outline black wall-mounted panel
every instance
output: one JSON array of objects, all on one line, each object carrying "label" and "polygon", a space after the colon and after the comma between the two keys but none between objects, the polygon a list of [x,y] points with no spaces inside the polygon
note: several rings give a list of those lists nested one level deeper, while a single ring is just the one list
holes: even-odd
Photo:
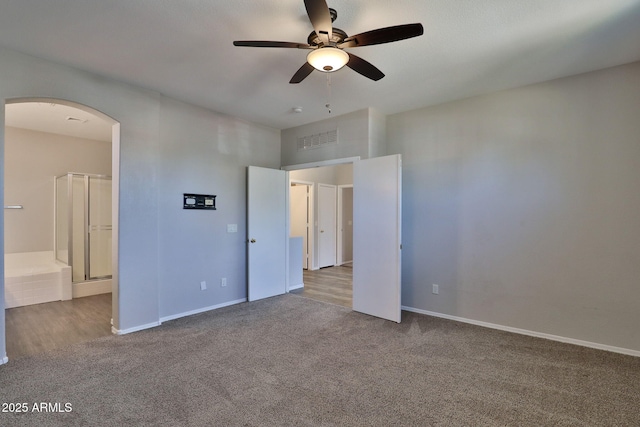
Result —
[{"label": "black wall-mounted panel", "polygon": [[195,209],[216,210],[216,195],[212,195],[190,194],[185,193],[183,200],[183,209]]}]

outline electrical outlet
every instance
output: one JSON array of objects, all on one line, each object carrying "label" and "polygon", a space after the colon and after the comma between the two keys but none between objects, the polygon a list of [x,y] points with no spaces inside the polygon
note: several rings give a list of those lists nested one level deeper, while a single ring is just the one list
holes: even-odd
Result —
[{"label": "electrical outlet", "polygon": [[435,294],[439,294],[439,286],[440,285],[434,284],[432,286],[432,293]]},{"label": "electrical outlet", "polygon": [[201,281],[200,284],[200,289],[203,291],[207,289],[206,281]]},{"label": "electrical outlet", "polygon": [[227,279],[225,278],[221,278],[220,285],[221,283],[221,287],[226,287],[227,285]]}]

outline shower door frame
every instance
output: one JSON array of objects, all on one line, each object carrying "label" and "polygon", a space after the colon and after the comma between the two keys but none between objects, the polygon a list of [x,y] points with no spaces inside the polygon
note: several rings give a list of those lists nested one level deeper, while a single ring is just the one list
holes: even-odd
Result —
[{"label": "shower door frame", "polygon": [[[106,175],[69,172],[55,177],[54,182],[54,198],[57,206],[58,200],[58,191],[57,180],[63,177],[67,177],[67,265],[71,267],[73,279],[73,209],[74,205],[73,200],[73,176],[83,177],[84,191],[83,227],[84,253],[84,281],[88,281],[112,279],[112,274],[110,275],[91,277],[90,262],[90,210],[90,178],[107,179],[112,181],[112,176]],[[54,228],[55,232],[54,240],[55,244],[55,257],[58,261],[58,244],[57,217],[58,213],[56,207],[54,221],[56,225]],[[112,225],[110,226],[101,226],[97,231],[112,230]],[[81,283],[78,281],[72,281],[75,283]]]}]

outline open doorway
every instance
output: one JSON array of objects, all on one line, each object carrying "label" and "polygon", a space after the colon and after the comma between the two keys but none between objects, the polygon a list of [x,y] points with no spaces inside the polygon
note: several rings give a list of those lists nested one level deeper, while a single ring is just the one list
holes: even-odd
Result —
[{"label": "open doorway", "polygon": [[[11,359],[110,334],[114,310],[111,293],[114,285],[110,278],[113,265],[112,254],[112,214],[111,201],[114,195],[111,182],[114,122],[100,113],[79,104],[47,99],[25,99],[8,102],[5,109],[5,239],[4,244],[5,266],[5,303],[7,355]],[[89,276],[78,276],[76,266],[88,267],[93,262],[93,271],[99,268],[101,281],[86,280]],[[78,196],[73,202],[70,192]],[[72,238],[70,230],[77,230]]]},{"label": "open doorway", "polygon": [[291,291],[302,296],[352,308],[352,284],[353,272],[352,268],[353,228],[353,163],[331,165],[307,168],[290,171],[290,214],[291,238],[307,236],[304,240],[303,266],[303,287]]},{"label": "open doorway", "polygon": [[313,251],[313,197],[315,185],[313,182],[298,180],[300,179],[290,179],[290,198],[289,202],[290,210],[290,237],[295,238],[300,238],[302,241],[302,268],[305,270],[312,268],[311,262]]},{"label": "open doorway", "polygon": [[[401,211],[402,202],[401,156],[397,154],[362,160],[333,161],[332,164],[353,163],[353,252],[352,307],[354,311],[399,323],[401,319]],[[297,272],[302,270],[302,262],[295,260],[296,251],[290,251],[291,239],[286,239],[289,235],[289,171],[303,168],[294,166],[283,167],[279,170],[249,166],[247,176],[248,281],[249,300],[253,301],[290,292],[291,277]],[[254,274],[266,269],[269,274]],[[306,167],[321,165],[307,163]]]}]

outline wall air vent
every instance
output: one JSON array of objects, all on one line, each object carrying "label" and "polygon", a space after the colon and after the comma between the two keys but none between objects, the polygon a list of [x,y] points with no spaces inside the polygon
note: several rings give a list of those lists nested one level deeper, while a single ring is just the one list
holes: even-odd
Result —
[{"label": "wall air vent", "polygon": [[326,132],[308,136],[300,137],[297,138],[297,150],[302,151],[311,149],[320,148],[329,145],[333,145],[338,143],[337,129],[330,131]]}]

